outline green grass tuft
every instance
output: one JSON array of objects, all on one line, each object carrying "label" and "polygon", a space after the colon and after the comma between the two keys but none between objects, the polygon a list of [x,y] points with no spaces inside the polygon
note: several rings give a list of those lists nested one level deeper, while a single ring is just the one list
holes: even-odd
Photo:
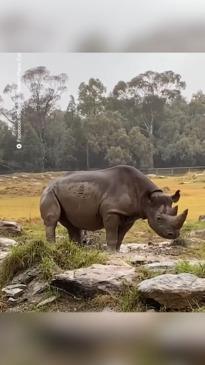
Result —
[{"label": "green grass tuft", "polygon": [[46,256],[42,258],[40,265],[40,269],[41,275],[44,280],[50,280],[52,277],[54,272],[58,271],[59,268],[58,267],[52,257]]},{"label": "green grass tuft", "polygon": [[188,233],[192,232],[190,231],[205,229],[205,222],[199,221],[187,221],[183,226],[181,230],[181,233],[185,235]]},{"label": "green grass tuft", "polygon": [[99,263],[103,264],[106,263],[106,254],[96,249],[87,247],[81,247],[72,242],[64,239],[60,243],[56,245],[56,248],[53,256],[54,260],[61,269],[65,270],[69,270],[76,269],[82,267],[87,267],[95,263]]},{"label": "green grass tuft", "polygon": [[177,264],[175,270],[176,274],[184,273],[188,273],[193,274],[199,277],[204,278],[205,276],[205,264],[191,264],[187,261],[182,261]]},{"label": "green grass tuft", "polygon": [[51,255],[52,251],[50,247],[45,242],[41,241],[31,241],[24,244],[19,244],[12,248],[11,252],[4,260],[1,266],[0,275],[0,285],[2,286],[14,277],[14,275],[21,271],[30,267],[37,263],[41,262],[43,257]]},{"label": "green grass tuft", "polygon": [[40,268],[43,279],[50,279],[55,271],[62,269],[67,270],[76,269],[82,267],[86,267],[96,263],[104,264],[106,261],[106,254],[99,251],[99,250],[76,246],[78,245],[65,239],[60,240],[59,243],[53,244],[49,243],[46,241],[32,239],[34,240],[27,241],[20,243],[16,246],[12,248],[11,252],[4,260],[1,266],[0,273],[0,285],[1,287],[7,283],[19,272],[35,265],[38,264]]},{"label": "green grass tuft", "polygon": [[119,306],[121,311],[124,312],[135,312],[144,311],[144,306],[142,302],[141,297],[137,288],[132,286],[129,286],[125,285],[122,290],[119,299]]}]

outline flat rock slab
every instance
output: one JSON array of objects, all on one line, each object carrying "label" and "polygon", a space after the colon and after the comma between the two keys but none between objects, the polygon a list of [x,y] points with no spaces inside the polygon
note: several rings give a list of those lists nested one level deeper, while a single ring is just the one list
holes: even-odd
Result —
[{"label": "flat rock slab", "polygon": [[164,252],[172,250],[172,246],[171,241],[162,241],[164,242],[159,242],[155,244],[151,243],[153,242],[145,243],[134,243],[122,244],[120,248],[120,253],[126,253],[124,254],[135,252],[140,252],[140,251],[144,253],[159,251]]},{"label": "flat rock slab", "polygon": [[109,293],[113,291],[119,291],[122,287],[123,283],[132,284],[136,277],[136,273],[134,268],[130,266],[112,265],[107,265],[95,264],[87,268],[81,268],[79,269],[66,271],[55,276],[51,284],[56,287],[63,289],[71,293],[77,294],[81,294],[87,296],[93,295],[98,292],[102,292]]},{"label": "flat rock slab", "polygon": [[7,296],[14,298],[17,298],[22,295],[25,289],[26,289],[26,285],[22,284],[11,284],[13,285],[9,285],[3,288],[2,291]]},{"label": "flat rock slab", "polygon": [[162,270],[166,270],[175,268],[175,267],[177,263],[176,261],[161,261],[159,262],[155,262],[149,263],[145,265],[144,264],[144,268],[148,269],[149,270],[155,271]]},{"label": "flat rock slab", "polygon": [[138,266],[148,264],[159,262],[161,261],[161,259],[157,260],[156,255],[155,256],[153,255],[149,255],[143,256],[145,255],[139,255],[137,254],[131,257],[130,258],[130,263],[133,265]]},{"label": "flat rock slab", "polygon": [[0,237],[0,250],[1,248],[5,249],[3,248],[8,248],[13,246],[17,244],[17,242],[13,239],[2,237]]},{"label": "flat rock slab", "polygon": [[200,303],[200,304],[205,303],[205,278],[199,278],[194,275],[186,273],[180,274],[166,274],[157,276],[153,278],[142,281],[138,286],[138,290],[145,299],[151,299],[160,304],[164,306],[168,309],[176,310],[180,310],[188,308],[195,306]]}]

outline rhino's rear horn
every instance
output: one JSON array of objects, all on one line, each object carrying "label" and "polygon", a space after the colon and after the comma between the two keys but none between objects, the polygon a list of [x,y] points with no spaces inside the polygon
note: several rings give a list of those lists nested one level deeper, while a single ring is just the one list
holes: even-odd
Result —
[{"label": "rhino's rear horn", "polygon": [[178,206],[174,206],[176,207],[171,208],[173,207],[169,207],[167,211],[167,214],[172,216],[176,216],[178,211]]}]

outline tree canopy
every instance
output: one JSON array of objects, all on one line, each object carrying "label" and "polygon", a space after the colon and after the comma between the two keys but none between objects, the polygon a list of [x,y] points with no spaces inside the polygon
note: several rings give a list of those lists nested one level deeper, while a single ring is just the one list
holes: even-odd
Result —
[{"label": "tree canopy", "polygon": [[[101,80],[93,78],[79,85],[77,98],[70,94],[66,110],[61,110],[59,103],[62,96],[69,88],[69,80],[66,74],[53,75],[46,67],[40,66],[26,71],[22,77],[22,81],[25,85],[28,91],[27,95],[19,94],[16,84],[3,85],[4,93],[0,97],[0,171],[14,170],[41,171],[48,169],[61,170],[100,168],[120,164],[130,164],[140,169],[155,167],[192,166],[204,164],[205,144],[205,95],[202,90],[193,95],[190,101],[185,100],[182,93],[186,86],[185,82],[180,75],[170,71],[159,72],[149,71],[138,75],[127,81],[120,80],[114,87],[112,92],[108,94]],[[22,150],[16,150],[17,110],[20,104],[21,111],[22,137]],[[10,98],[10,109],[5,106],[5,97]]]}]

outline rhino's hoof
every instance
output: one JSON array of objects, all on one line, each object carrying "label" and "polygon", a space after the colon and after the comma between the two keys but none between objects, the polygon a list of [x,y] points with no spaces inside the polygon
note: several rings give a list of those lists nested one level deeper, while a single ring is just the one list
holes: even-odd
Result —
[{"label": "rhino's hoof", "polygon": [[108,252],[112,252],[112,253],[117,251],[116,246],[111,246],[107,245],[106,248],[106,249]]}]

